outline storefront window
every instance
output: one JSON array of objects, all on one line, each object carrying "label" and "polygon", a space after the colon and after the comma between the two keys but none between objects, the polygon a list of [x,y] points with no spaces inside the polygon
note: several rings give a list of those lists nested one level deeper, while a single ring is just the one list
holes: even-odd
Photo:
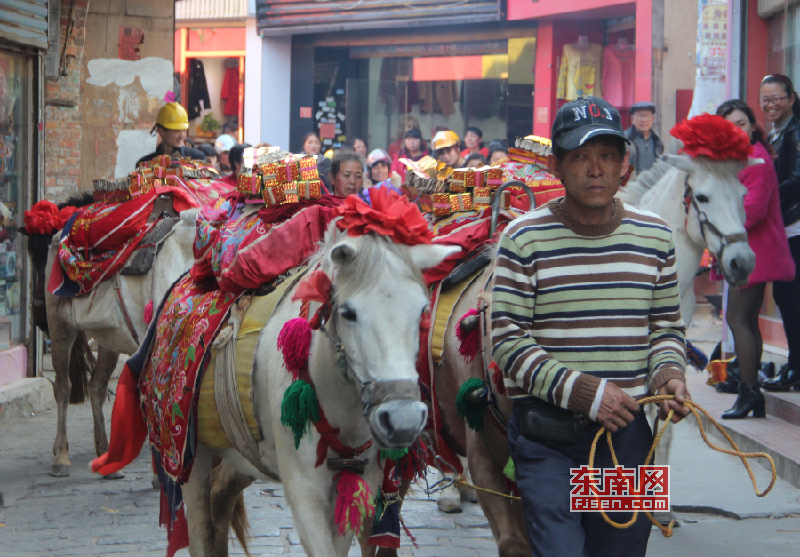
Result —
[{"label": "storefront window", "polygon": [[[16,230],[22,225],[23,212],[28,206],[28,188],[32,181],[29,160],[29,145],[31,130],[30,113],[31,65],[27,57],[0,51],[0,91],[2,98],[0,105],[0,357],[9,351],[25,351],[23,344],[26,337],[26,285],[23,238]],[[7,361],[20,363],[26,359],[15,355]],[[0,362],[0,368],[10,371]]]},{"label": "storefront window", "polygon": [[325,150],[357,137],[366,140],[370,150],[377,148],[387,150],[392,154],[402,147],[402,134],[410,127],[420,128],[423,142],[428,146],[437,128],[453,130],[463,141],[466,128],[480,128],[484,147],[494,140],[506,140],[530,134],[533,126],[533,72],[536,37],[469,43],[362,47],[339,50],[320,48],[316,51],[314,119]]}]

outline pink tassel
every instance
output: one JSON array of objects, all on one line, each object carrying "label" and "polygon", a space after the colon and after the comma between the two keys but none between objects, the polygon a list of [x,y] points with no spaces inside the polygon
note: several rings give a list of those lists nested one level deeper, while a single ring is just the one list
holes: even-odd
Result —
[{"label": "pink tassel", "polygon": [[308,361],[312,336],[312,332],[307,320],[298,317],[287,321],[279,333],[277,341],[277,347],[282,351],[286,367],[293,375],[296,380],[300,372],[308,365]]},{"label": "pink tassel", "polygon": [[480,347],[480,327],[475,327],[472,331],[464,332],[461,327],[461,322],[466,318],[470,316],[477,315],[477,310],[473,308],[466,312],[459,321],[455,328],[455,333],[460,343],[459,352],[467,362],[471,362],[478,354]]},{"label": "pink tassel", "polygon": [[150,300],[145,307],[144,310],[143,316],[145,324],[149,325],[153,318],[154,309],[152,300]]},{"label": "pink tassel", "polygon": [[344,469],[338,476],[337,489],[338,496],[336,500],[334,520],[339,529],[339,535],[344,535],[348,530],[358,535],[361,531],[365,517],[370,517],[374,515],[374,497],[367,483],[358,474]]}]

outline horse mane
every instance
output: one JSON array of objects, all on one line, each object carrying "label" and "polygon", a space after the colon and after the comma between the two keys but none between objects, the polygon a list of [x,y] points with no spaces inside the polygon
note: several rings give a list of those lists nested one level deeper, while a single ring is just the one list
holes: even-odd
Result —
[{"label": "horse mane", "polygon": [[345,300],[366,287],[370,288],[377,284],[383,270],[391,263],[387,255],[394,254],[403,264],[401,269],[395,269],[426,288],[422,274],[412,260],[407,246],[396,244],[385,237],[375,234],[368,234],[356,237],[350,237],[336,226],[337,219],[330,223],[325,235],[321,249],[309,261],[309,267],[312,268],[321,263],[326,274],[332,275],[332,269],[325,267],[330,265],[330,253],[337,244],[344,240],[351,242],[357,248],[357,256],[352,264],[341,267],[336,275],[334,294],[335,301]]},{"label": "horse mane", "polygon": [[66,201],[57,204],[58,208],[62,209],[69,206],[78,208],[90,205],[90,204],[95,203],[95,199],[91,193],[84,193],[82,194],[78,193],[73,195],[70,195]]},{"label": "horse mane", "polygon": [[662,179],[665,174],[673,168],[669,163],[659,158],[655,162],[650,170],[644,171],[637,175],[636,180],[628,184],[619,190],[623,201],[636,205],[642,200],[643,196],[657,184]]}]

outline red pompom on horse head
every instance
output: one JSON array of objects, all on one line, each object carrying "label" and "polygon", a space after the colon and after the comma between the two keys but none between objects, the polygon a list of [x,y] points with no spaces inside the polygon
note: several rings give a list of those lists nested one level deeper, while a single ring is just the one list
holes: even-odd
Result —
[{"label": "red pompom on horse head", "polygon": [[673,136],[682,141],[684,145],[680,152],[685,153],[692,157],[704,156],[714,160],[739,160],[746,163],[752,150],[750,139],[744,131],[722,117],[708,114],[702,114],[676,125],[670,132]]}]

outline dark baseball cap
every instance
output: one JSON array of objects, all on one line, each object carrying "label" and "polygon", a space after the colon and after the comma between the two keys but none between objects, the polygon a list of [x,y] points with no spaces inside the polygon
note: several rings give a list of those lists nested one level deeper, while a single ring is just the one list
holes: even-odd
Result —
[{"label": "dark baseball cap", "polygon": [[558,110],[552,129],[552,141],[560,148],[570,151],[582,146],[587,140],[603,135],[609,135],[618,137],[630,143],[623,131],[619,112],[607,102],[599,98],[590,96],[566,103]]}]

